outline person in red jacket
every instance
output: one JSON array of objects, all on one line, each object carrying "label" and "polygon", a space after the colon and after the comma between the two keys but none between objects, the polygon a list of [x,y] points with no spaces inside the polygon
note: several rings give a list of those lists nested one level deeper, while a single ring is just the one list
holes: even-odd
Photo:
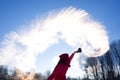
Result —
[{"label": "person in red jacket", "polygon": [[82,52],[81,48],[80,48],[76,51],[74,51],[69,57],[68,53],[61,54],[59,57],[60,57],[60,59],[58,63],[52,73],[48,78],[48,80],[66,80],[66,75],[67,71],[70,66],[71,61],[73,58],[75,54],[75,53]]}]

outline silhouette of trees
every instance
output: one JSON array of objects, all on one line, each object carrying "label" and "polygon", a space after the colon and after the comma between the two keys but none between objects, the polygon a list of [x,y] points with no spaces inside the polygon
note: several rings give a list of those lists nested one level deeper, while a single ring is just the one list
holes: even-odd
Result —
[{"label": "silhouette of trees", "polygon": [[97,80],[120,80],[120,40],[116,41],[115,41],[110,44],[110,48],[108,52],[102,56],[98,57],[92,57],[87,59],[87,63],[88,67],[86,67],[87,69],[86,74],[90,74],[88,76],[89,80],[92,76],[92,79]]},{"label": "silhouette of trees", "polygon": [[5,66],[1,65],[0,68],[0,80],[4,80],[7,79],[8,71],[7,66]]},{"label": "silhouette of trees", "polygon": [[35,73],[34,78],[34,80],[48,80],[44,78],[46,77],[44,76],[43,75],[39,73]]}]

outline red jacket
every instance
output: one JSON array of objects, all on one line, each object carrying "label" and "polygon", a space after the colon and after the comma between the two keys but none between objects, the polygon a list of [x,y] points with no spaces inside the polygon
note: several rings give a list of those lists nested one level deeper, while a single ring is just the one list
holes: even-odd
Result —
[{"label": "red jacket", "polygon": [[75,52],[71,54],[69,58],[69,55],[66,53],[65,53],[59,56],[60,58],[60,59],[54,70],[50,76],[49,75],[48,80],[66,80],[66,75],[67,71],[70,66],[70,63],[75,53]]}]

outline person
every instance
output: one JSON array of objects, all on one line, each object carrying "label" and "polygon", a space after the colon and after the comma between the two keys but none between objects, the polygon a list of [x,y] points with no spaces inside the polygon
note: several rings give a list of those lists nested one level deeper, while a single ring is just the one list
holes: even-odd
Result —
[{"label": "person", "polygon": [[61,54],[59,57],[60,57],[60,61],[59,59],[58,63],[52,73],[48,78],[48,80],[66,80],[66,74],[68,70],[68,69],[70,66],[71,61],[73,58],[75,54],[75,53],[82,52],[81,48],[78,48],[78,50],[73,52],[69,57],[68,53]]}]

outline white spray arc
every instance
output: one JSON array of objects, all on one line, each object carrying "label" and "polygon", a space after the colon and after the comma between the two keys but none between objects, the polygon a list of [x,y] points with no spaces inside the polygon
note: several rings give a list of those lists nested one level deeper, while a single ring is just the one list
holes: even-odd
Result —
[{"label": "white spray arc", "polygon": [[[44,29],[49,30],[46,32],[50,32],[49,31],[53,33],[53,34],[57,34],[56,37],[65,40],[66,43],[74,48],[82,47],[81,48],[83,49],[83,53],[84,53],[89,57],[95,57],[103,55],[107,50],[108,52],[109,46],[108,37],[106,33],[106,31],[103,25],[98,22],[95,22],[97,21],[91,19],[89,14],[83,10],[76,10],[75,8],[69,7],[71,8],[64,9],[58,13],[57,12],[57,16],[56,14],[52,15],[53,14],[52,12],[46,21],[45,24]],[[54,32],[53,30],[54,28]],[[48,27],[49,26],[51,27]]]},{"label": "white spray arc", "polygon": [[81,47],[83,51],[87,56],[91,57],[95,57],[100,56],[106,52],[109,48],[109,46],[108,37],[104,28],[104,26],[94,20],[91,19],[88,13],[83,10],[78,9],[78,10],[72,7],[68,7],[70,8],[65,8],[59,11],[50,12],[48,15],[48,17],[43,19],[39,19],[39,18],[32,23],[28,26],[24,26],[28,28],[21,29],[15,32],[15,31],[9,32],[11,33],[6,34],[6,38],[1,42],[0,51],[0,65],[8,65],[14,67],[16,67],[24,71],[28,71],[36,67],[35,62],[36,62],[36,58],[39,54],[44,52],[47,48],[59,42],[59,40],[64,40],[67,44],[76,49],[76,48]]}]

